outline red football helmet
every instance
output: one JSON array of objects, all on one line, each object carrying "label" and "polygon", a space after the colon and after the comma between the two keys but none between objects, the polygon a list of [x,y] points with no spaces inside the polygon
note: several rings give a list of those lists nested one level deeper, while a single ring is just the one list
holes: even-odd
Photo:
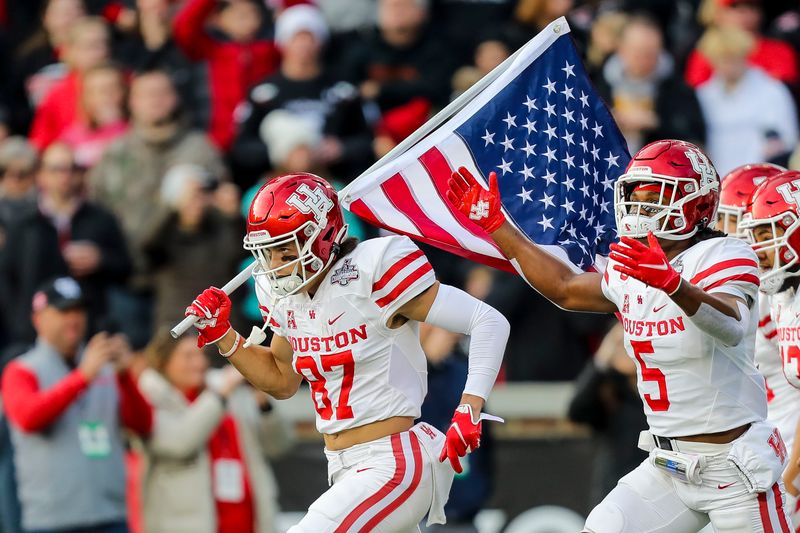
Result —
[{"label": "red football helmet", "polygon": [[756,253],[774,250],[772,269],[761,272],[760,290],[768,294],[778,292],[783,285],[786,277],[800,275],[797,266],[800,261],[800,234],[797,230],[800,225],[800,171],[784,171],[771,177],[759,185],[753,193],[750,204],[740,223],[740,227],[746,231]]},{"label": "red football helmet", "polygon": [[[280,297],[296,293],[309,283],[335,259],[340,243],[347,237],[347,229],[336,191],[323,179],[313,174],[298,173],[281,176],[270,181],[257,192],[250,206],[247,221],[247,232],[244,238],[244,248],[251,251],[259,263],[254,274],[267,276],[274,295]],[[270,250],[288,244],[296,246],[298,258],[277,268],[271,269]],[[277,276],[279,272],[294,264],[294,271],[289,275]]]},{"label": "red football helmet", "polygon": [[[649,144],[638,151],[630,162],[625,173],[615,182],[615,213],[618,235],[644,239],[650,231],[657,237],[672,240],[683,240],[691,237],[698,231],[714,223],[719,200],[719,179],[718,174],[706,155],[696,145],[678,140],[661,140]],[[659,193],[658,201],[632,201],[631,196],[635,189]]]},{"label": "red football helmet", "polygon": [[[787,170],[782,167],[769,163],[743,165],[734,169],[722,179],[718,216],[719,229],[739,238],[745,238],[747,232],[738,227],[741,218],[745,211],[754,190],[769,177]],[[728,230],[731,226],[736,229],[732,232]]]}]

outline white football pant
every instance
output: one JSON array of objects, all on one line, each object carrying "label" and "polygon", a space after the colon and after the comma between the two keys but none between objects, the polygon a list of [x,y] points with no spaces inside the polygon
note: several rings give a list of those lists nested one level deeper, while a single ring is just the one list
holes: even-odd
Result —
[{"label": "white football pant", "polygon": [[792,510],[787,508],[783,485],[780,479],[765,492],[749,493],[737,470],[727,459],[731,444],[692,443],[681,441],[681,452],[705,455],[706,465],[701,469],[702,485],[695,485],[675,479],[651,463],[650,457],[620,480],[618,484],[590,514],[586,521],[585,530],[594,533],[696,533],[710,523],[716,533],[789,533],[793,530],[790,517]]},{"label": "white football pant", "polygon": [[343,533],[368,532],[403,533],[419,531],[418,524],[430,509],[432,515],[440,517],[443,523],[443,509],[454,475],[448,461],[439,464],[438,455],[444,444],[444,435],[428,424],[419,423],[412,430],[354,446],[338,452],[325,451],[328,461],[328,478],[332,486],[312,504],[301,522],[289,529],[287,533]]}]

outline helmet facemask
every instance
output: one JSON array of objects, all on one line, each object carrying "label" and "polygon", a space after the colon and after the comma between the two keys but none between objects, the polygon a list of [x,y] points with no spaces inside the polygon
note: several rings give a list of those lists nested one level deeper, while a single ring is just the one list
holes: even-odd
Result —
[{"label": "helmet facemask", "polygon": [[[740,223],[740,228],[745,231],[753,249],[757,254],[773,250],[772,268],[768,270],[762,270],[760,276],[760,290],[766,294],[774,294],[780,291],[784,284],[787,277],[798,276],[800,274],[795,267],[800,263],[800,256],[789,242],[791,236],[800,226],[800,220],[794,212],[787,211],[769,218],[759,219],[753,219],[750,214],[746,214]],[[756,240],[756,230],[763,226],[770,227],[772,238],[760,241]]]},{"label": "helmet facemask", "polygon": [[[283,298],[295,294],[308,285],[317,277],[334,258],[336,254],[331,252],[326,265],[312,250],[313,245],[317,238],[324,228],[312,221],[308,221],[290,233],[272,237],[265,231],[251,232],[246,235],[244,241],[244,248],[251,251],[258,263],[253,275],[266,278],[271,294],[277,298]],[[297,251],[297,258],[274,268],[271,261],[272,253],[279,253],[278,248],[288,247]],[[291,273],[286,274],[287,269],[291,269]]]},{"label": "helmet facemask", "polygon": [[[728,234],[729,236],[744,239],[748,239],[748,232],[742,229],[741,225],[742,218],[745,212],[745,208],[720,204],[717,213],[718,229]],[[732,232],[726,231],[732,227],[736,229]]]}]

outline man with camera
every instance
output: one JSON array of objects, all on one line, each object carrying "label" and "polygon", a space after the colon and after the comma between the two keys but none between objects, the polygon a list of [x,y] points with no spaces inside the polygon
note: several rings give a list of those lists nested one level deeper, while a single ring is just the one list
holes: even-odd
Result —
[{"label": "man with camera", "polygon": [[23,526],[26,531],[78,530],[99,533],[127,532],[126,521],[122,426],[146,436],[152,424],[151,414],[129,371],[132,355],[125,338],[120,334],[97,333],[84,345],[87,321],[84,297],[77,282],[70,277],[61,277],[45,284],[33,296],[31,319],[37,334],[36,345],[6,366],[0,387],[5,414],[10,422]]}]

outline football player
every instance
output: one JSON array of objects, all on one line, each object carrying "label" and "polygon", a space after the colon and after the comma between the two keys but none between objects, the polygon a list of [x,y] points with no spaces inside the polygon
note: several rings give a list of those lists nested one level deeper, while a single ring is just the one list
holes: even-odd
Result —
[{"label": "football player", "polygon": [[621,481],[589,515],[584,531],[594,533],[696,532],[710,522],[716,532],[788,531],[790,521],[784,508],[784,493],[781,476],[787,456],[777,428],[765,420],[767,408],[764,380],[755,367],[753,354],[758,304],[758,261],[752,249],[743,241],[714,230],[720,185],[716,170],[699,148],[683,141],[667,140],[649,144],[637,152],[615,185],[615,215],[621,242],[613,244],[605,273],[576,273],[521,235],[502,215],[496,174],[490,174],[488,191],[463,167],[451,179],[448,200],[487,231],[533,287],[562,308],[580,311],[619,313],[624,329],[625,349],[637,365],[638,386],[650,428],[640,436],[639,446],[651,455]]},{"label": "football player", "polygon": [[[432,268],[421,250],[406,237],[392,236],[359,242],[349,238],[335,190],[322,178],[309,174],[291,174],[270,181],[259,190],[250,205],[244,246],[256,257],[256,293],[268,327],[275,333],[269,347],[258,346],[264,335],[256,328],[246,343],[229,323],[230,299],[216,287],[205,290],[185,312],[198,317],[199,345],[211,343],[256,387],[279,399],[294,396],[304,378],[309,384],[318,430],[323,434],[331,488],[315,501],[292,533],[379,531],[417,531],[417,524],[430,509],[429,522],[444,523],[443,507],[455,472],[463,471],[458,459],[479,446],[482,418],[494,418],[480,413],[499,370],[509,332],[509,323],[494,309],[458,289],[437,282]],[[414,424],[427,390],[426,359],[419,342],[420,321],[470,336],[468,375],[461,400],[446,436],[426,423]]]},{"label": "football player", "polygon": [[[768,419],[778,427],[788,449],[791,450],[800,410],[800,391],[791,386],[783,374],[781,359],[777,344],[777,330],[770,314],[770,295],[762,292],[759,297],[758,325],[755,346],[755,359],[757,367],[765,379],[767,391],[768,409]],[[720,204],[718,211],[718,229],[738,238],[748,239],[748,231],[740,223],[750,204],[751,198],[756,187],[768,179],[786,170],[785,168],[769,163],[742,165],[723,177],[721,184]]]},{"label": "football player", "polygon": [[[771,316],[777,331],[775,338],[779,348],[783,374],[788,383],[800,389],[800,369],[797,362],[800,357],[800,340],[797,336],[800,324],[796,295],[797,287],[800,282],[800,235],[797,231],[800,221],[798,213],[798,202],[800,198],[800,171],[785,171],[770,178],[756,188],[753,194],[749,208],[740,225],[749,235],[762,267],[761,290],[771,296]],[[792,427],[786,429],[791,455],[784,477],[787,492],[796,498],[800,493],[799,473],[800,445],[797,438],[798,424],[798,404],[794,403],[791,412],[786,414],[785,419],[795,421]]]}]

